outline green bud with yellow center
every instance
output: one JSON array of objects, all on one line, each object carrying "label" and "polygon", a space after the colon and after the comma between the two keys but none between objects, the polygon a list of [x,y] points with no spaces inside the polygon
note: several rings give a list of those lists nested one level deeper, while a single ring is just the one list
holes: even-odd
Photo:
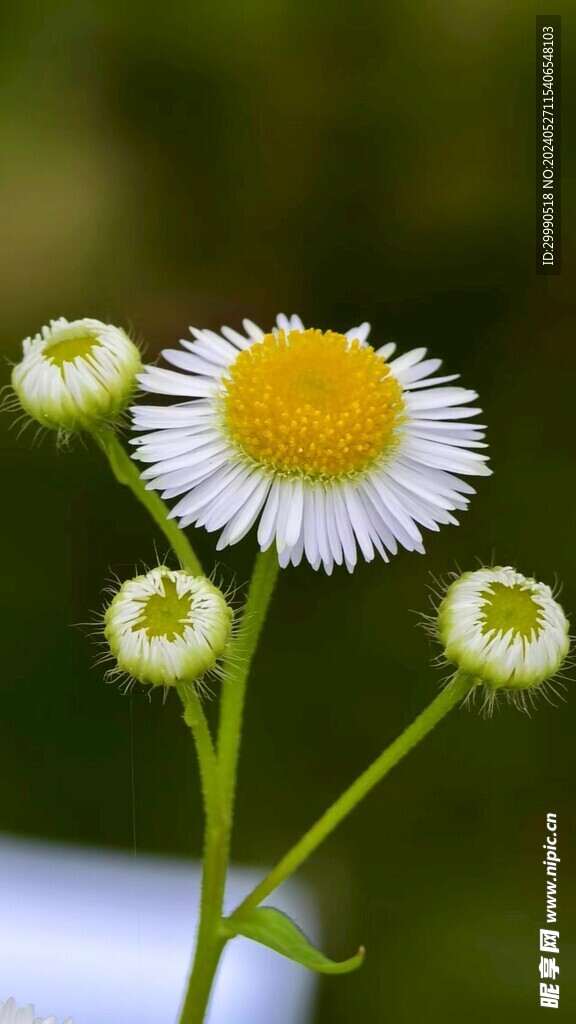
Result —
[{"label": "green bud with yellow center", "polygon": [[156,686],[176,686],[182,683],[193,683],[215,669],[228,644],[233,620],[233,612],[221,591],[205,577],[198,577],[186,570],[171,570],[164,565],[121,584],[105,613],[105,636],[119,671],[138,681]]}]

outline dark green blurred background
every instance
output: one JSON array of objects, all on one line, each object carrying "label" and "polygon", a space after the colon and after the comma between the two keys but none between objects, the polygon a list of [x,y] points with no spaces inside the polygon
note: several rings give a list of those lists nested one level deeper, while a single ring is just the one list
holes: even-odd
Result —
[{"label": "dark green blurred background", "polygon": [[[269,326],[279,310],[299,312],[308,324],[339,330],[369,318],[379,344],[394,338],[402,348],[425,344],[482,395],[494,469],[456,528],[427,536],[427,556],[405,554],[329,578],[305,568],[284,572],[250,685],[234,848],[237,861],[270,863],[438,690],[439,676],[413,610],[426,611],[429,576],[492,559],[564,584],[565,609],[576,610],[573,461],[574,383],[573,193],[574,153],[573,3],[540,6],[564,18],[564,268],[561,278],[534,275],[534,12],[532,4],[496,2],[307,4],[282,1],[123,4],[48,0],[7,10],[1,36],[5,133],[3,184],[3,355],[17,360],[21,340],[53,316],[93,316],[125,326],[146,343],[149,359],[195,326],[239,325],[243,315]],[[542,705],[531,719],[505,706],[490,722],[467,712],[454,713],[345,824],[302,874],[316,887],[326,915],[325,952],[346,957],[363,941],[369,952],[362,972],[322,983],[316,1024],[538,1021],[538,930],[544,923],[544,870],[540,862],[546,811],[559,814],[561,1017],[572,1020],[576,1003],[576,825],[573,801],[576,693],[564,705]],[[79,628],[102,603],[101,587],[113,571],[124,577],[165,549],[144,513],[118,488],[90,444],[56,453],[52,436],[32,446],[33,430],[19,438],[3,419],[3,515],[0,830],[85,843],[132,848],[133,772],[138,850],[198,856],[202,838],[195,762],[176,702],[125,696],[105,685],[89,641]],[[225,575],[247,580],[255,544],[253,535],[221,559]],[[206,563],[212,560],[212,539],[200,532],[193,540]]]}]

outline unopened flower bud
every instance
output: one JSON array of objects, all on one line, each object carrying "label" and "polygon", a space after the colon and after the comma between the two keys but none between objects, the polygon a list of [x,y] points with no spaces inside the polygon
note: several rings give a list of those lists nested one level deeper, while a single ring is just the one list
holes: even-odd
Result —
[{"label": "unopened flower bud", "polygon": [[475,682],[483,684],[492,691],[504,690],[511,694],[535,688],[551,679],[565,663],[570,647],[569,624],[562,608],[547,585],[523,576],[510,567],[493,567],[465,573],[452,582],[438,608],[437,631],[447,660]]},{"label": "unopened flower bud", "polygon": [[195,576],[187,570],[171,570],[164,565],[123,583],[105,612],[105,636],[119,671],[140,682],[157,686],[175,686],[181,683],[195,682],[217,667],[218,659],[225,653],[231,630],[233,613],[221,591],[206,578]]},{"label": "unopened flower bud", "polygon": [[103,422],[114,420],[125,408],[137,386],[136,375],[142,367],[139,350],[122,329],[88,318],[69,322],[63,318],[51,322],[34,337],[23,341],[23,358],[12,370],[12,387],[23,409],[33,418],[46,427],[68,431],[92,428]]}]

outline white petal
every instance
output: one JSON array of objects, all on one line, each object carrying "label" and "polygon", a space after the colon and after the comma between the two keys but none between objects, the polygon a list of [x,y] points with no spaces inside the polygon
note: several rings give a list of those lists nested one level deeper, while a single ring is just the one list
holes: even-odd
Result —
[{"label": "white petal", "polygon": [[441,433],[449,435],[453,434],[472,439],[483,437],[486,426],[485,424],[454,421],[449,421],[445,422],[439,419],[433,419],[415,418],[412,422],[413,426],[419,429],[428,431],[432,438]]},{"label": "white petal", "polygon": [[405,433],[412,437],[422,440],[469,449],[474,448],[484,448],[488,447],[487,443],[483,442],[479,439],[484,434],[476,435],[471,431],[468,432],[468,436],[460,436],[439,430],[432,432],[420,425],[420,421],[415,421],[414,424],[405,426]]},{"label": "white petal", "polygon": [[356,490],[352,485],[347,485],[343,487],[343,495],[346,505],[351,525],[363,555],[366,561],[371,561],[374,556],[374,548],[371,537],[370,523]]},{"label": "white petal", "polygon": [[291,548],[286,548],[279,552],[278,553],[278,558],[279,564],[282,569],[286,568],[290,564],[291,556]]},{"label": "white petal", "polygon": [[255,342],[261,342],[265,336],[265,332],[250,320],[248,319],[243,319],[243,325],[247,333]]},{"label": "white petal", "polygon": [[201,462],[195,465],[164,473],[154,478],[151,484],[147,485],[147,489],[161,490],[165,492],[163,498],[172,498],[212,475],[219,469],[229,464],[226,453],[222,454]]},{"label": "white petal", "polygon": [[395,361],[393,372],[404,388],[408,384],[430,376],[442,365],[442,359],[430,359],[411,365],[403,370],[398,368],[399,359]]},{"label": "white petal", "polygon": [[223,325],[221,332],[234,346],[240,350],[244,350],[251,347],[253,339],[247,338],[231,328]]},{"label": "white petal", "polygon": [[212,404],[200,400],[191,402],[180,403],[172,406],[132,406],[131,411],[135,427],[141,429],[191,425],[196,424],[200,419],[214,417],[214,409]]},{"label": "white petal", "polygon": [[197,486],[170,511],[169,518],[189,516],[193,513],[199,513],[206,503],[213,501],[231,482],[244,480],[250,472],[250,468],[240,464],[233,466],[227,464],[217,471],[206,481]]},{"label": "white petal", "polygon": [[204,421],[199,423],[176,428],[167,427],[153,431],[145,435],[130,439],[129,443],[133,445],[152,444],[157,442],[163,445],[170,445],[173,441],[177,441],[186,437],[192,437],[196,435],[214,429]]},{"label": "white petal", "polygon": [[388,477],[395,480],[409,491],[413,495],[441,508],[450,510],[456,508],[463,509],[467,507],[468,500],[447,486],[441,486],[433,476],[429,475],[424,471],[419,474],[400,462],[391,462],[387,467]]},{"label": "white petal", "polygon": [[397,346],[395,342],[390,342],[376,349],[376,354],[388,360],[391,355],[396,351]]},{"label": "white petal", "polygon": [[401,485],[396,483],[389,475],[387,485],[389,490],[409,516],[417,523],[435,532],[439,529],[438,523],[458,525],[456,519],[448,510],[436,507],[427,500],[416,496]]},{"label": "white petal", "polygon": [[236,347],[215,332],[208,330],[201,330],[191,327],[189,328],[195,339],[193,343],[182,338],[181,342],[189,351],[203,356],[210,361],[222,366],[227,366],[237,358],[238,353]]},{"label": "white petal", "polygon": [[[412,409],[412,414],[415,419],[420,419],[446,421],[456,421],[469,419],[483,412],[479,407],[466,406],[462,407],[450,407],[441,405],[435,408],[427,408],[421,411]],[[405,392],[406,397],[409,402],[415,397],[419,397],[412,392]]]},{"label": "white petal", "polygon": [[406,453],[428,466],[455,472],[460,472],[473,475],[490,475],[491,471],[486,464],[487,456],[471,451],[461,449],[448,444],[444,444],[408,436],[406,440]]},{"label": "white petal", "polygon": [[276,542],[278,552],[291,547],[299,536],[302,521],[303,503],[303,496],[302,481],[298,479],[283,479],[280,486],[279,506],[276,531]]},{"label": "white petal", "polygon": [[322,486],[318,485],[313,489],[314,499],[316,533],[319,553],[327,572],[331,573],[334,559],[332,554],[328,537],[327,524],[326,497],[326,492]]},{"label": "white petal", "polygon": [[357,340],[364,344],[369,334],[371,328],[369,322],[363,322],[362,324],[345,332],[345,336],[349,341]]},{"label": "white petal", "polygon": [[398,376],[403,372],[421,361],[426,354],[427,349],[422,347],[414,349],[405,353],[389,363],[390,369],[394,376]]},{"label": "white petal", "polygon": [[358,496],[364,507],[365,511],[373,529],[382,542],[393,555],[397,554],[398,546],[396,538],[382,517],[370,495],[362,483],[358,488]]},{"label": "white petal", "polygon": [[315,505],[314,488],[310,487],[306,487],[304,491],[303,524],[304,547],[307,559],[312,566],[319,560],[319,546],[316,525],[316,512]]},{"label": "white petal", "polygon": [[199,511],[196,522],[198,526],[203,526],[210,532],[217,530],[228,524],[250,499],[263,477],[261,471],[250,469],[247,476],[241,474],[233,481],[229,481],[226,487],[214,501],[207,502]]},{"label": "white petal", "polygon": [[136,461],[155,464],[144,472],[143,476],[148,477],[157,473],[179,468],[187,464],[194,464],[222,451],[231,452],[231,446],[226,439],[214,432],[208,434],[196,435],[187,441],[183,440],[164,445],[145,445],[135,451],[133,457]]},{"label": "white petal", "polygon": [[177,350],[163,350],[162,355],[165,361],[187,372],[212,377],[221,377],[222,373],[223,367],[202,358],[194,353]]},{"label": "white petal", "polygon": [[474,400],[478,397],[476,392],[459,387],[442,387],[428,392],[410,392],[405,395],[405,407],[411,412],[417,412],[423,410],[429,410],[461,405]]},{"label": "white petal", "polygon": [[343,560],[342,544],[337,524],[334,500],[334,487],[326,489],[324,493],[324,500],[326,516],[326,524],[327,538],[331,554],[336,564],[341,565]]},{"label": "white petal", "polygon": [[279,478],[275,478],[273,482],[270,490],[258,528],[257,540],[262,550],[267,550],[273,541],[276,534],[278,512],[281,489],[281,482]]},{"label": "white petal", "polygon": [[293,483],[289,514],[285,530],[285,545],[291,547],[296,543],[301,533],[303,516],[304,488],[302,480],[298,477]]},{"label": "white petal", "polygon": [[476,494],[475,490],[471,485],[450,473],[423,465],[419,462],[403,454],[396,462],[407,467],[428,479],[436,481],[437,488],[444,488],[445,485],[458,493],[467,494]]},{"label": "white petal", "polygon": [[386,486],[384,481],[376,474],[363,483],[381,518],[395,538],[408,550],[418,549],[422,544],[422,538],[420,532],[413,521],[399,505],[397,501]]},{"label": "white petal", "polygon": [[304,550],[304,545],[303,532],[302,530],[300,536],[295,544],[291,548],[285,549],[289,556],[289,560],[295,568],[301,563]]},{"label": "white petal", "polygon": [[152,393],[180,396],[198,397],[203,398],[214,393],[214,381],[207,378],[191,376],[186,374],[157,367],[148,367],[145,373],[136,375],[141,389]]},{"label": "white petal", "polygon": [[403,382],[403,387],[407,390],[411,391],[419,389],[438,386],[438,385],[450,382],[459,378],[460,374],[453,374],[425,379],[412,381],[407,383]]},{"label": "white petal", "polygon": [[248,498],[244,500],[242,507],[228,523],[217,543],[217,551],[230,544],[236,543],[246,535],[254,523],[262,508],[265,501],[271,485],[270,477],[262,476]]},{"label": "white petal", "polygon": [[336,519],[336,523],[344,554],[347,566],[355,566],[357,559],[357,555],[355,539],[347,508],[342,493],[341,487],[337,485],[333,489],[333,496]]}]

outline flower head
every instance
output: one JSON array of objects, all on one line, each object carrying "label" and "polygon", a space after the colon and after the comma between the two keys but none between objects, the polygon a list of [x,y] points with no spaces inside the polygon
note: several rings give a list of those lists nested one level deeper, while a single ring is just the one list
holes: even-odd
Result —
[{"label": "flower head", "polygon": [[23,358],[12,370],[12,385],[20,404],[29,415],[46,427],[71,431],[92,427],[100,422],[115,418],[126,406],[137,385],[136,375],[142,367],[139,351],[122,329],[88,318],[69,322],[63,318],[51,322],[34,337],[23,341]]},{"label": "flower head", "polygon": [[[29,1005],[21,1009],[17,1009],[14,999],[10,998],[7,1002],[0,1002],[0,1024],[56,1024],[55,1017],[43,1018],[34,1018],[34,1005]],[[62,1024],[73,1024],[72,1018],[68,1018]]]},{"label": "flower head", "polygon": [[161,566],[122,584],[106,610],[104,632],[119,672],[143,683],[165,686],[196,682],[206,673],[214,670],[227,645],[231,630],[233,613],[220,590],[204,577],[196,577],[186,570],[171,570],[165,566]]},{"label": "flower head", "polygon": [[556,675],[566,660],[570,647],[569,624],[562,608],[547,585],[523,576],[510,567],[493,567],[465,573],[450,584],[438,608],[437,633],[444,648],[446,659],[476,682],[484,685],[491,691],[503,690],[512,694],[538,687]]},{"label": "flower head", "polygon": [[467,405],[477,394],[459,387],[442,387],[455,377],[431,377],[441,365],[439,359],[424,359],[426,349],[416,349],[391,361],[394,343],[375,349],[365,343],[370,328],[366,323],[344,335],[305,328],[299,318],[280,316],[273,331],[266,334],[249,321],[244,321],[246,336],[223,326],[221,335],[191,328],[195,341],[182,341],[183,350],[164,351],[164,359],[178,370],[148,367],[139,379],[143,390],[187,399],[176,406],[136,406],[133,410],[135,428],[152,431],[136,439],[135,458],[150,464],[142,475],[168,499],[180,497],[171,514],[178,517],[182,528],[193,523],[209,530],[223,530],[217,548],[239,541],[259,518],[258,541],[263,551],[275,542],[281,565],[298,564],[304,555],[316,570],[322,564],[328,573],[343,561],[352,571],[360,551],[366,560],[395,553],[399,544],[409,550],[424,551],[420,526],[436,531],[443,523],[456,523],[453,511],[464,509],[473,490],[459,475],[487,475],[486,457],[473,449],[482,448],[482,426],[466,422],[480,410]]}]

